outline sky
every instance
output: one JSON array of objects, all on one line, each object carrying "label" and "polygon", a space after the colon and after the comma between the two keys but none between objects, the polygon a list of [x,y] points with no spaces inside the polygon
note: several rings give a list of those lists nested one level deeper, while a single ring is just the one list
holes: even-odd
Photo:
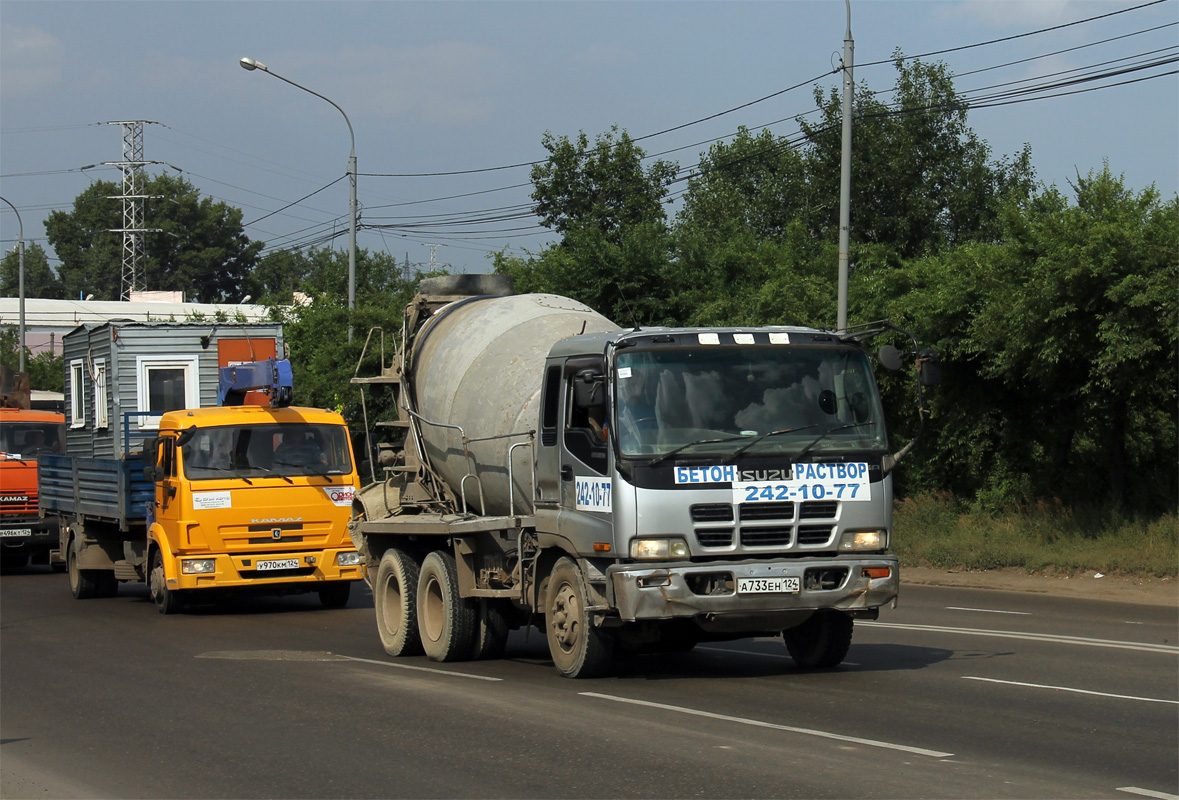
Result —
[{"label": "sky", "polygon": [[[341,111],[313,94],[238,63],[245,56],[340,106],[355,134],[361,226],[357,246],[389,254],[416,269],[445,264],[451,271],[490,272],[493,252],[535,253],[556,239],[530,212],[529,164],[545,158],[544,135],[594,138],[617,125],[648,153],[690,170],[712,143],[728,139],[742,126],[790,137],[798,132],[797,117],[814,111],[813,87],[837,88],[848,7],[839,0],[560,2],[396,2],[170,1],[137,2],[0,0],[0,195],[17,208],[26,244],[41,243],[57,266],[42,225],[50,210],[67,210],[92,180],[122,181],[119,169],[102,163],[123,161],[123,127],[108,122],[142,120],[146,171],[181,174],[204,195],[241,208],[248,237],[266,243],[266,252],[311,244],[347,248],[349,130]],[[882,93],[894,86],[893,51],[947,64],[959,92],[974,102],[968,122],[998,160],[1029,145],[1038,180],[1070,194],[1069,183],[1107,164],[1135,193],[1153,185],[1168,200],[1179,188],[1179,0],[850,0],[856,83]],[[18,240],[18,215],[0,202],[0,247],[9,252]]]}]

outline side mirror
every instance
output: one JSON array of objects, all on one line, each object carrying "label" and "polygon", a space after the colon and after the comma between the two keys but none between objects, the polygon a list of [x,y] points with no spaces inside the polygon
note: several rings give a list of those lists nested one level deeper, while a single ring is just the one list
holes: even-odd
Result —
[{"label": "side mirror", "polygon": [[940,384],[941,380],[940,360],[935,350],[924,350],[919,355],[917,362],[919,379],[922,386],[929,387],[934,387]]},{"label": "side mirror", "polygon": [[145,467],[143,471],[143,476],[145,480],[151,483],[154,483],[160,479],[160,471],[155,465]]},{"label": "side mirror", "polygon": [[603,375],[590,369],[583,369],[576,373],[573,385],[574,393],[574,401],[578,406],[587,407],[600,402],[600,391],[604,379]]},{"label": "side mirror", "polygon": [[150,438],[143,441],[143,448],[139,453],[139,460],[146,465],[155,465],[157,458],[158,438]]},{"label": "side mirror", "polygon": [[886,344],[881,347],[878,352],[878,358],[882,366],[891,371],[898,371],[903,365],[900,351],[892,345]]},{"label": "side mirror", "polygon": [[182,447],[190,441],[194,437],[197,432],[197,426],[193,425],[181,432],[176,441],[176,447],[178,448]]}]

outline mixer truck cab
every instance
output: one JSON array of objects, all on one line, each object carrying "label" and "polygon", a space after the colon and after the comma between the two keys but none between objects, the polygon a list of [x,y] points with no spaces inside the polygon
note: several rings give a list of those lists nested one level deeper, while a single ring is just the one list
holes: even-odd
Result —
[{"label": "mixer truck cab", "polygon": [[[655,329],[581,336],[556,342],[547,360],[537,461],[536,529],[555,534],[569,551],[589,555],[604,578],[602,591],[622,621],[688,620],[706,635],[789,630],[824,608],[837,612],[841,630],[855,617],[870,618],[898,595],[897,557],[888,553],[892,500],[891,479],[881,467],[889,452],[879,393],[863,346],[817,330],[784,327],[759,329]],[[628,634],[657,639],[653,626],[637,625]]]},{"label": "mixer truck cab", "polygon": [[[899,594],[898,560],[890,551],[893,470],[913,442],[891,455],[880,396],[863,339],[899,330],[884,322],[843,334],[803,327],[624,329],[572,299],[543,294],[519,295],[470,275],[427,280],[406,311],[401,349],[381,375],[353,381],[392,388],[404,441],[382,450],[385,478],[358,491],[350,533],[370,572],[379,637],[391,656],[424,653],[436,661],[486,657],[502,651],[509,629],[535,624],[544,629],[554,664],[563,676],[584,677],[607,670],[613,651],[687,650],[702,641],[780,635],[794,661],[805,667],[833,667],[847,655],[855,619],[872,619]],[[935,383],[936,355],[914,349],[921,385]],[[881,349],[881,364],[899,368],[902,355],[890,345]]]}]

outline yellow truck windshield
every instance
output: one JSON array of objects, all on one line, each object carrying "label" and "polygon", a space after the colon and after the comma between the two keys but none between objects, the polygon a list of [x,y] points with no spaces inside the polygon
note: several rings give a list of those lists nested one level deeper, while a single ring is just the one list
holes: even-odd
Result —
[{"label": "yellow truck windshield", "polygon": [[352,469],[347,430],[344,426],[299,422],[200,428],[181,448],[183,469],[186,479],[197,481],[233,477],[260,478],[270,476],[349,475]]}]

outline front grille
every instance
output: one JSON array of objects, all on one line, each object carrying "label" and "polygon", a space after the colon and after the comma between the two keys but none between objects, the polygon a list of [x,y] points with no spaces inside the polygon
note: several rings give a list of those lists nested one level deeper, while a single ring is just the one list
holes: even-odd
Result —
[{"label": "front grille", "polygon": [[742,527],[740,537],[742,546],[751,547],[784,546],[789,545],[792,535],[792,528],[788,526],[776,527]]},{"label": "front grille", "polygon": [[733,540],[733,529],[728,528],[724,529],[698,529],[696,532],[697,539],[701,546],[706,547],[726,547],[731,545]]},{"label": "front grille", "polygon": [[690,507],[690,512],[692,520],[696,522],[721,522],[733,520],[733,510],[731,505],[725,504],[698,504]]},{"label": "front grille", "polygon": [[741,521],[750,520],[775,520],[792,521],[794,516],[794,502],[779,502],[777,503],[749,503],[740,505],[740,517]]},{"label": "front grille", "polygon": [[838,505],[837,501],[831,501],[827,502],[802,502],[799,517],[801,519],[830,519],[836,516]]},{"label": "front grille", "polygon": [[833,530],[833,526],[801,525],[798,528],[798,543],[801,545],[814,545],[825,544],[830,540]]}]

